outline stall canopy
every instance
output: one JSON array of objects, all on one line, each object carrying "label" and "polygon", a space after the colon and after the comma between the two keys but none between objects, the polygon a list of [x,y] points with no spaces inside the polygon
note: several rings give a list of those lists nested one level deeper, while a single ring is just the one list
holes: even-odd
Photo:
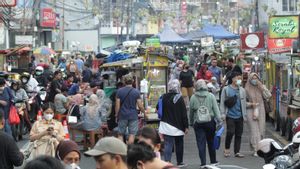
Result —
[{"label": "stall canopy", "polygon": [[210,25],[208,24],[207,26],[206,24],[202,30],[204,32],[208,35],[210,35],[214,37],[214,39],[238,39],[239,37],[239,35],[234,34],[226,30],[223,26],[219,25]]},{"label": "stall canopy", "polygon": [[197,30],[191,31],[184,35],[183,36],[185,39],[197,41],[204,37],[210,36],[208,35],[203,31],[199,29]]},{"label": "stall canopy", "polygon": [[163,43],[188,43],[191,41],[189,40],[184,38],[179,35],[170,27],[166,25],[162,31],[162,32],[158,34],[159,39],[160,37],[160,42]]}]

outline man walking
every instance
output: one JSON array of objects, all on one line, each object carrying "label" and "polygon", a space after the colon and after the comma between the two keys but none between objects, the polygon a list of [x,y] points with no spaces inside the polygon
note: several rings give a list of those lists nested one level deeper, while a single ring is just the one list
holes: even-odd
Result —
[{"label": "man walking", "polygon": [[138,128],[138,111],[136,108],[138,105],[139,110],[144,113],[145,113],[145,111],[140,96],[140,92],[136,89],[132,87],[133,79],[132,74],[128,74],[123,77],[125,82],[126,86],[121,88],[117,91],[116,100],[115,113],[116,111],[116,118],[118,122],[119,137],[122,141],[128,127],[129,136],[128,140],[128,144],[132,144],[134,141],[135,135],[137,134]]},{"label": "man walking", "polygon": [[225,144],[224,156],[229,158],[230,154],[230,146],[233,136],[235,136],[234,147],[235,158],[236,157],[242,158],[245,156],[244,155],[240,153],[241,141],[242,136],[243,132],[243,123],[245,119],[246,121],[246,94],[245,89],[241,87],[242,85],[242,75],[238,72],[233,72],[230,78],[232,78],[232,83],[225,87],[223,90],[221,95],[220,110],[224,118],[226,117],[227,129]]},{"label": "man walking", "polygon": [[96,161],[96,169],[128,169],[126,160],[127,154],[127,147],[125,143],[116,138],[112,137],[106,137],[101,139],[100,139],[94,147],[94,148],[84,153],[86,154],[86,155],[94,157],[95,161]]},{"label": "man walking", "polygon": [[222,74],[222,70],[221,68],[217,66],[217,61],[218,63],[217,59],[213,58],[215,59],[212,59],[211,64],[211,66],[209,66],[208,70],[212,72],[213,76],[217,78],[218,85],[219,84],[221,84],[221,80],[223,75]]}]

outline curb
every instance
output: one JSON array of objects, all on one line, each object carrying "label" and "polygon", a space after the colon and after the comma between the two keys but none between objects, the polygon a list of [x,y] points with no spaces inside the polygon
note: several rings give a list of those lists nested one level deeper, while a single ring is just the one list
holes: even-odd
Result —
[{"label": "curb", "polygon": [[267,132],[270,132],[273,138],[274,138],[279,141],[282,145],[283,147],[288,144],[289,144],[289,142],[279,134],[275,131],[272,130],[268,128],[266,128]]}]

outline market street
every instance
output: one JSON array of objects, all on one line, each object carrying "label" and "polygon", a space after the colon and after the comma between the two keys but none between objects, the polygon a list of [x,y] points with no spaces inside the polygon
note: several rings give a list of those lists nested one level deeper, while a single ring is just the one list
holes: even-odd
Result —
[{"label": "market street", "polygon": [[[222,144],[221,149],[217,151],[217,160],[219,161],[220,165],[236,165],[249,169],[261,169],[264,164],[264,162],[262,158],[252,156],[252,152],[250,150],[248,138],[249,134],[249,131],[247,125],[245,124],[243,137],[242,141],[242,145],[241,152],[247,156],[244,158],[238,158],[232,157],[228,158],[224,158],[223,154],[224,140],[224,136],[223,134],[222,140]],[[198,155],[198,150],[196,145],[196,141],[195,137],[194,132],[191,128],[189,133],[185,138],[185,143],[184,162],[189,165],[185,168],[188,169],[198,169],[200,164],[200,161]],[[81,169],[94,169],[95,167],[95,162],[93,158],[89,158],[83,155],[80,164]],[[270,123],[267,123],[267,130],[266,137],[268,138],[272,138],[274,133],[277,134],[274,132],[273,125],[272,127]],[[24,145],[27,140],[23,140],[17,143],[20,148]],[[174,153],[173,154],[172,158],[174,162],[176,157]],[[207,160],[209,160],[209,156],[207,154]]]}]

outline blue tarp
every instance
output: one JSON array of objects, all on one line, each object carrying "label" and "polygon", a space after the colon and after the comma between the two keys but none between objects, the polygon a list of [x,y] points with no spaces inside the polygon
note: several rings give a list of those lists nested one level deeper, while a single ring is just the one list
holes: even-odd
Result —
[{"label": "blue tarp", "polygon": [[189,43],[190,41],[190,40],[183,38],[174,31],[173,29],[166,25],[162,31],[162,32],[158,34],[159,39],[160,37],[160,42],[163,43]]},{"label": "blue tarp", "polygon": [[210,35],[214,37],[214,39],[238,39],[239,37],[239,35],[234,34],[226,30],[223,26],[219,25],[210,25],[208,24],[207,26],[206,24],[202,30],[204,32],[208,35]]},{"label": "blue tarp", "polygon": [[199,40],[204,37],[205,37],[209,36],[203,31],[199,29],[197,30],[191,31],[184,35],[182,36],[186,39],[193,40]]}]

